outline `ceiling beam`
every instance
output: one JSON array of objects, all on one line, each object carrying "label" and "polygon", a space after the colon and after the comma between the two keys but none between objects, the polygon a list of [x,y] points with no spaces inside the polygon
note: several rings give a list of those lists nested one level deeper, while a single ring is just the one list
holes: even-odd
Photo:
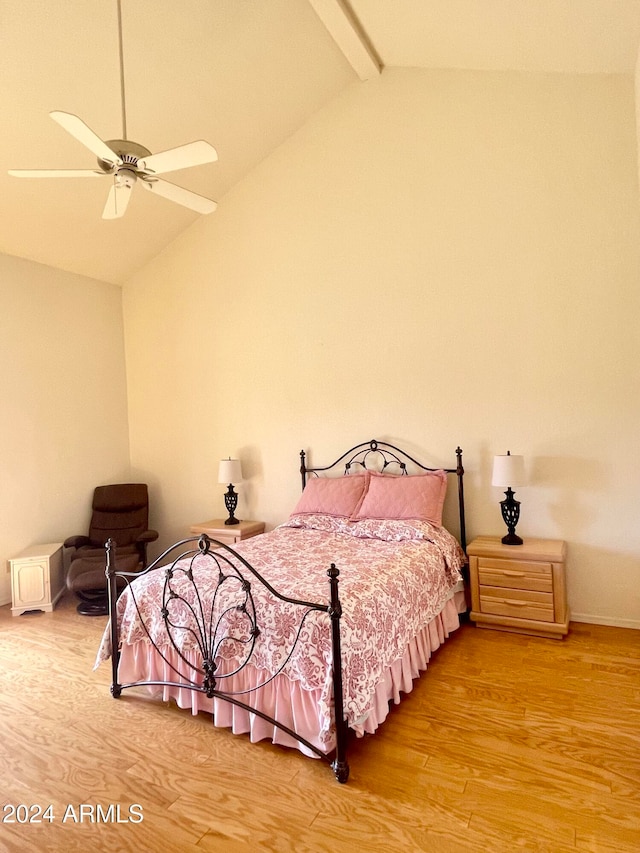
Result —
[{"label": "ceiling beam", "polygon": [[346,0],[309,0],[310,4],[338,46],[361,80],[365,81],[379,76],[382,69],[382,63],[361,25],[358,21]]}]

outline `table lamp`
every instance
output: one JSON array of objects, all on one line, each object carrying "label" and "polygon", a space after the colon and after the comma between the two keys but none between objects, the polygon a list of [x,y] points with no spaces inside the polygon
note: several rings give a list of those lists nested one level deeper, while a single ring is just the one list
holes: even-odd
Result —
[{"label": "table lamp", "polygon": [[502,516],[508,530],[508,534],[501,539],[502,543],[506,545],[523,545],[523,540],[514,532],[520,516],[520,502],[515,500],[512,486],[526,485],[526,479],[523,456],[511,455],[508,450],[506,455],[496,455],[494,459],[492,481],[493,486],[507,487],[505,500],[500,502]]},{"label": "table lamp", "polygon": [[220,461],[219,465],[218,482],[222,484],[228,484],[228,489],[224,496],[225,504],[229,517],[224,521],[225,525],[234,525],[239,523],[239,519],[235,518],[235,510],[237,506],[238,496],[234,489],[234,484],[239,484],[242,480],[242,472],[240,460],[228,458]]}]

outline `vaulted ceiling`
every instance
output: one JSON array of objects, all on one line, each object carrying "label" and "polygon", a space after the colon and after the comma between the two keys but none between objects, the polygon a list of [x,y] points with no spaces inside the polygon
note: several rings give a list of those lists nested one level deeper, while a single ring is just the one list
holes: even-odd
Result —
[{"label": "vaulted ceiling", "polygon": [[[224,204],[225,193],[319,109],[350,83],[370,84],[388,66],[595,74],[634,74],[640,42],[640,0],[280,0],[122,0],[127,136],[155,153],[202,138],[217,148],[219,161],[170,174],[166,179]],[[48,116],[53,109],[77,114],[100,137],[107,140],[123,136],[116,0],[0,0],[0,106],[4,118],[0,144],[0,251],[106,281],[121,283],[199,218],[197,214],[150,193],[135,191],[125,217],[111,221],[101,218],[111,179],[21,179],[8,176],[7,169],[93,169],[95,157]]]}]

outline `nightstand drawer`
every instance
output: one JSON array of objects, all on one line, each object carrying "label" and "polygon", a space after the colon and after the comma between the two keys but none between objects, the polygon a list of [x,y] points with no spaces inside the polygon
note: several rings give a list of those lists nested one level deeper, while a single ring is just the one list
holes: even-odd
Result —
[{"label": "nightstand drawer", "polygon": [[520,589],[516,590],[499,587],[480,585],[480,609],[482,613],[548,622],[554,622],[554,607],[553,594],[544,592]]},{"label": "nightstand drawer", "polygon": [[481,585],[523,590],[532,590],[549,593],[553,593],[553,576],[551,564],[525,561],[512,561],[493,558],[478,558],[478,577]]}]

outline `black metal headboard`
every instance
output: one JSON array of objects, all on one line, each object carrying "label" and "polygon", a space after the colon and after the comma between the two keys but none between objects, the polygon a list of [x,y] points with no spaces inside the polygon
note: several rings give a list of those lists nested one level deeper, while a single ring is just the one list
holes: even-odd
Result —
[{"label": "black metal headboard", "polygon": [[386,471],[407,475],[407,462],[411,462],[419,469],[426,471],[444,470],[448,474],[457,475],[460,536],[460,543],[466,552],[466,533],[464,495],[464,470],[462,462],[462,448],[456,447],[456,468],[434,468],[423,465],[402,449],[383,441],[371,440],[354,446],[328,466],[307,466],[305,450],[300,450],[300,470],[303,490],[306,484],[308,474],[317,475],[321,472],[329,472],[344,463],[344,474],[349,474],[354,466],[367,470]]}]

